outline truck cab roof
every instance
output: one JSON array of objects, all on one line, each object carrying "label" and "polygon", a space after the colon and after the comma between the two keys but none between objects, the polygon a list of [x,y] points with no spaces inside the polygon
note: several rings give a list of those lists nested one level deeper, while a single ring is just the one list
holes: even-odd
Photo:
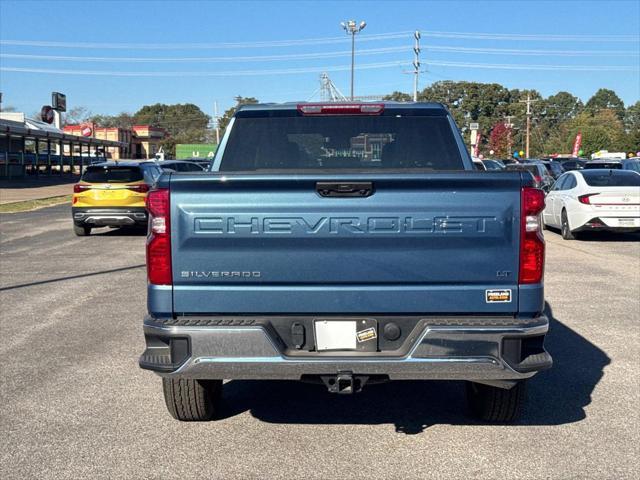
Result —
[{"label": "truck cab roof", "polygon": [[367,105],[371,106],[378,105],[382,106],[382,113],[387,112],[390,110],[395,113],[399,111],[403,113],[411,112],[425,114],[430,114],[445,115],[449,112],[443,104],[435,102],[408,102],[386,101],[364,102],[357,101],[351,102],[308,102],[303,102],[269,103],[247,104],[239,106],[236,112],[236,116],[244,116],[243,114],[250,113],[282,112],[290,113],[298,111],[300,106],[325,105],[335,107],[344,106]]}]

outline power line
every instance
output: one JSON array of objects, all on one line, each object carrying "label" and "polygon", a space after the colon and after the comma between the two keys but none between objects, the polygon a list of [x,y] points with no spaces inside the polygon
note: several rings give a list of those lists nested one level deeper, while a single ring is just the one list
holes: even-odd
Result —
[{"label": "power line", "polygon": [[[252,61],[262,62],[316,59],[342,57],[351,55],[351,51],[333,51],[312,53],[257,56],[217,57],[116,57],[25,54],[0,53],[0,58],[57,61],[90,62],[150,63],[183,63],[196,62],[219,63],[232,63]],[[430,51],[470,54],[478,54],[528,56],[593,57],[605,56],[630,57],[639,57],[640,53],[625,51],[606,51],[582,50],[562,51],[485,48],[438,46],[430,46]],[[372,55],[385,54],[406,51],[406,47],[398,46],[359,50],[357,55]]]},{"label": "power line", "polygon": [[[71,42],[28,40],[0,40],[0,45],[55,48],[94,49],[136,49],[151,50],[214,49],[229,49],[275,47],[286,47],[343,43],[350,40],[344,37],[324,37],[320,38],[297,39],[269,41],[205,43],[125,43]],[[574,34],[532,34],[464,32],[449,32],[420,30],[421,34],[428,37],[482,40],[550,41],[559,42],[605,42],[638,43],[637,35],[613,34],[594,35]],[[362,35],[359,41],[373,41],[406,38],[413,34],[413,31],[402,31],[377,34]]]},{"label": "power line", "polygon": [[[282,69],[224,71],[210,72],[184,71],[155,72],[147,71],[117,71],[95,70],[49,69],[30,67],[0,67],[0,71],[9,72],[84,75],[96,76],[147,77],[213,77],[246,76],[279,75],[292,74],[319,73],[325,71],[341,71],[350,70],[350,65],[336,65],[334,66],[325,66]],[[431,66],[436,66],[462,68],[472,68],[514,70],[584,71],[590,71],[595,72],[599,71],[638,72],[640,68],[636,66],[576,65],[513,64],[495,64],[463,62],[439,61],[431,60],[425,63]],[[357,65],[356,69],[373,69],[394,67],[412,64],[407,61],[391,61]]]},{"label": "power line", "polygon": [[[351,65],[338,65],[334,66],[325,66],[301,68],[258,70],[244,70],[209,72],[180,71],[160,72],[142,71],[138,72],[130,71],[79,70],[57,69],[48,69],[25,67],[0,67],[0,71],[9,72],[61,74],[104,76],[139,77],[217,77],[240,76],[283,75],[290,74],[319,73],[325,71],[346,71],[351,69]],[[387,62],[381,62],[356,65],[356,69],[376,69],[381,68],[396,67],[409,64],[412,62],[404,61],[391,61]]]},{"label": "power line", "polygon": [[[230,62],[263,61],[298,60],[328,58],[350,56],[352,51],[335,51],[333,52],[327,52],[257,56],[223,57],[174,57],[170,58],[156,57],[113,57],[50,55],[22,54],[15,54],[1,53],[0,58],[45,60],[60,61],[97,62],[153,63],[176,63],[199,62],[223,63]],[[391,53],[405,51],[406,47],[401,46],[397,47],[389,47],[359,50],[357,55],[371,55]]]},{"label": "power line", "polygon": [[597,57],[602,56],[609,57],[613,56],[626,57],[636,57],[640,56],[640,52],[620,50],[613,51],[609,50],[561,50],[557,51],[551,50],[489,48],[462,47],[454,46],[430,46],[428,50],[437,51],[476,54],[480,53],[484,54],[505,55],[528,56],[550,56],[583,57]]},{"label": "power line", "polygon": [[618,66],[596,65],[555,65],[533,64],[493,64],[462,62],[437,61],[427,61],[427,65],[450,67],[475,68],[492,69],[519,70],[548,70],[571,71],[624,71],[635,72],[640,70],[639,66]]},{"label": "power line", "polygon": [[493,33],[452,32],[430,31],[421,31],[423,36],[445,38],[471,39],[480,40],[507,40],[530,41],[555,41],[578,42],[625,42],[638,43],[638,37],[635,35],[615,35],[611,34],[599,35],[563,34],[517,34],[511,33],[507,34]]},{"label": "power line", "polygon": [[[58,48],[111,49],[173,50],[194,49],[229,49],[275,47],[286,47],[340,43],[348,42],[349,38],[341,37],[331,37],[274,41],[238,42],[210,43],[123,43],[69,42],[26,40],[0,40],[0,45]],[[362,35],[361,41],[373,41],[402,38],[408,38],[412,31]]]}]

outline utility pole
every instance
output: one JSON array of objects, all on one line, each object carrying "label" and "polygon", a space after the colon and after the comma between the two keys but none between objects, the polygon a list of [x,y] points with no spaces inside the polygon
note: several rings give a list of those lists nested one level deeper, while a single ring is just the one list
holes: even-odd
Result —
[{"label": "utility pole", "polygon": [[531,111],[531,104],[538,100],[532,100],[529,93],[527,93],[527,97],[526,101],[522,100],[521,99],[520,103],[526,103],[527,108],[526,111],[526,140],[525,157],[529,159],[530,147],[530,136],[531,116],[532,112]]},{"label": "utility pole", "polygon": [[220,141],[219,116],[218,118],[218,116],[217,101],[214,101],[214,123],[216,135],[216,144],[219,145]]},{"label": "utility pole", "polygon": [[416,30],[414,33],[415,42],[414,47],[414,60],[413,64],[414,68],[414,80],[413,101],[417,103],[418,87],[418,81],[420,69],[420,63],[419,59],[420,49],[420,40],[421,36],[420,31]]},{"label": "utility pole", "polygon": [[511,115],[507,115],[506,118],[505,126],[508,128],[507,133],[507,154],[510,158],[512,155],[512,151],[511,153],[512,148],[511,139],[511,130],[513,126],[511,119],[514,117]]},{"label": "utility pole", "polygon": [[354,79],[355,57],[355,35],[365,28],[366,24],[366,21],[361,21],[359,26],[354,19],[340,24],[347,34],[351,34],[351,44],[352,48],[351,57],[351,77],[350,100],[353,101],[354,99]]}]

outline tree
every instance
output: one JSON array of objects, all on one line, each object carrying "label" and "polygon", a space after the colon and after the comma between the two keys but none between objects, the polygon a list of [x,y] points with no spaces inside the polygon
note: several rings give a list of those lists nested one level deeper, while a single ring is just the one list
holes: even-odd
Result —
[{"label": "tree", "polygon": [[163,146],[166,152],[171,155],[175,154],[175,145],[178,143],[196,143],[205,142],[207,135],[207,129],[210,119],[199,107],[193,104],[178,104],[168,105],[159,103],[152,105],[146,105],[133,115],[132,120],[134,124],[146,124],[165,129],[168,133],[169,137],[163,141]]},{"label": "tree", "polygon": [[573,120],[569,122],[567,126],[564,146],[566,150],[564,151],[569,151],[578,132],[582,132],[582,148],[587,155],[603,149],[607,149],[611,151],[619,151],[624,149],[625,145],[624,131],[622,123],[613,110],[608,109],[597,112],[593,115],[586,111],[580,114]]},{"label": "tree", "polygon": [[86,107],[82,106],[78,106],[73,108],[66,112],[63,116],[63,124],[68,125],[76,125],[88,121],[92,114]]},{"label": "tree", "polygon": [[558,124],[576,117],[584,108],[584,106],[581,100],[568,92],[561,91],[554,95],[550,96],[544,101],[542,113],[550,124]]},{"label": "tree", "polygon": [[[462,132],[466,133],[469,122],[478,122],[482,131],[488,131],[499,121],[504,120],[504,116],[510,113],[509,106],[512,101],[512,93],[506,88],[498,84],[487,84],[472,82],[439,81],[424,89],[418,96],[419,101],[433,101],[443,103],[449,110]],[[469,142],[468,134],[464,136],[465,142]]]},{"label": "tree", "polygon": [[236,102],[236,106],[232,107],[225,111],[223,115],[219,118],[218,125],[223,134],[229,122],[235,113],[238,107],[242,105],[249,104],[255,104],[260,102],[256,98],[252,97],[244,97],[238,96],[235,98]]},{"label": "tree", "polygon": [[511,128],[505,122],[499,122],[492,128],[489,140],[489,148],[494,151],[494,155],[503,158],[511,157],[510,146],[512,133]]},{"label": "tree", "polygon": [[624,124],[626,132],[640,131],[640,100],[634,104],[626,108],[624,119]]},{"label": "tree", "polygon": [[126,112],[122,112],[117,115],[112,116],[108,115],[95,115],[91,116],[88,120],[94,123],[99,126],[104,127],[111,128],[115,127],[125,129],[130,129],[134,124],[134,120],[132,114]]},{"label": "tree", "polygon": [[412,101],[413,97],[410,95],[406,93],[398,91],[395,91],[391,94],[387,95],[383,97],[383,100],[388,101],[408,102]]},{"label": "tree", "polygon": [[600,88],[588,101],[585,107],[592,115],[606,109],[613,110],[619,119],[624,118],[624,104],[614,91],[608,89]]}]

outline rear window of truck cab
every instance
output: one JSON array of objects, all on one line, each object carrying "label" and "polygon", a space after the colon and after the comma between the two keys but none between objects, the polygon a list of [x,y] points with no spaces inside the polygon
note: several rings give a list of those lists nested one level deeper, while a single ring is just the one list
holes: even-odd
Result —
[{"label": "rear window of truck cab", "polygon": [[447,116],[391,115],[328,115],[318,116],[236,117],[224,150],[219,170],[224,172],[293,171],[298,172],[308,170],[362,170],[366,171],[423,169],[432,170],[464,170],[463,161],[450,123]]}]

